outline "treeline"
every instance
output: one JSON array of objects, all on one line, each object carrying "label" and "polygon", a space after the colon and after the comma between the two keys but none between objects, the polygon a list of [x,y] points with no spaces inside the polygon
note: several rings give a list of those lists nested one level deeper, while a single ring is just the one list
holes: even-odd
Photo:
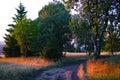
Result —
[{"label": "treeline", "polygon": [[66,39],[65,33],[70,33],[70,30],[68,26],[69,22],[70,18],[71,20],[71,16],[69,12],[70,11],[67,11],[65,7],[62,3],[58,2],[52,2],[54,3],[50,3],[42,8],[43,9],[39,11],[38,19],[37,17],[35,20],[28,19],[26,16],[27,12],[21,2],[17,10],[16,8],[17,14],[15,14],[15,17],[12,17],[13,19],[14,24],[9,24],[10,28],[6,30],[10,33],[8,34],[6,34],[5,39],[6,46],[4,48],[4,54],[8,57],[25,56],[25,57],[30,56],[39,56],[43,58],[58,59],[62,57],[64,55],[62,54],[63,48],[63,44],[65,44],[68,39],[67,37]]},{"label": "treeline", "polygon": [[73,33],[77,37],[76,40],[78,41],[78,45],[82,45],[84,44],[88,46],[86,48],[91,55],[92,52],[95,57],[100,56],[100,52],[103,51],[108,51],[112,53],[116,51],[120,51],[120,1],[118,0],[66,0],[68,1],[64,0],[63,1],[66,5],[67,8],[71,10],[73,9],[74,10],[77,12],[77,15],[74,15],[74,16],[71,20],[69,25]]},{"label": "treeline", "polygon": [[[56,59],[54,60],[60,59],[63,55],[62,51],[72,51],[76,50],[77,51],[81,45],[87,45],[86,49],[90,54],[93,53],[93,55],[97,57],[100,56],[100,52],[103,51],[111,51],[112,53],[115,51],[120,51],[120,47],[119,49],[120,43],[120,4],[119,0],[79,0],[74,0],[76,1],[71,0],[65,1],[67,0],[63,0],[63,4],[59,2],[55,1],[52,3],[50,3],[42,8],[39,12],[38,18],[34,20],[29,19],[26,17],[27,12],[21,2],[18,8],[16,8],[17,14],[16,13],[14,17],[12,17],[13,21],[13,24],[9,24],[9,29],[7,29],[7,30],[9,34],[6,34],[4,38],[5,38],[5,41],[6,45],[4,48],[4,54],[8,57],[25,56],[39,56],[45,58]],[[76,48],[75,50],[73,46],[71,46],[70,41],[73,37],[77,41],[78,45],[77,50]],[[70,10],[74,9],[77,13],[77,14],[71,16],[70,11]]]}]

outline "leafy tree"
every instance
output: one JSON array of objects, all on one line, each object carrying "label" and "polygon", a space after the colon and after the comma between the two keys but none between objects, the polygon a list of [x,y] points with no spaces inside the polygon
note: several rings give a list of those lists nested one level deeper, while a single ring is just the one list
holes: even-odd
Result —
[{"label": "leafy tree", "polygon": [[111,36],[108,36],[106,39],[106,43],[104,48],[106,52],[107,51],[111,52],[112,55],[114,51],[115,52],[116,52],[120,51],[120,47],[119,49],[120,43],[120,39],[116,37],[116,34],[112,34],[112,42],[111,40]]},{"label": "leafy tree", "polygon": [[[41,29],[42,31],[41,27],[41,23],[37,21],[37,19],[33,21],[32,21],[29,19],[24,19],[20,21],[16,24],[16,25],[14,29],[14,32],[15,38],[20,46],[20,50],[23,56],[31,56],[38,55],[36,54],[40,49],[41,44],[42,46],[42,41],[40,45],[39,37],[41,34]],[[30,53],[31,52],[33,53]]]},{"label": "leafy tree", "polygon": [[26,28],[29,28],[30,24],[30,21],[26,19],[24,19],[20,21],[15,25],[14,32],[15,38],[17,41],[18,45],[20,45],[20,51],[22,54],[22,55],[26,56],[27,50],[28,49],[27,45],[29,45],[29,40],[28,36],[30,35],[30,31],[27,29],[26,31]]},{"label": "leafy tree", "polygon": [[20,48],[18,44],[17,45],[17,41],[14,37],[14,34],[13,34],[15,26],[17,23],[19,21],[27,17],[26,16],[27,11],[25,11],[25,8],[22,4],[21,2],[18,8],[18,10],[16,7],[17,14],[15,14],[15,17],[12,17],[14,24],[11,24],[7,25],[11,28],[7,29],[8,34],[5,34],[5,37],[4,37],[6,45],[5,46],[3,49],[4,50],[4,54],[8,57],[12,57],[19,56],[21,55],[20,50]]},{"label": "leafy tree", "polygon": [[109,15],[108,20],[109,18],[109,23],[107,27],[106,31],[109,35],[106,40],[107,41],[106,46],[107,50],[109,46],[110,51],[109,49],[110,52],[111,50],[112,55],[114,51],[118,51],[120,49],[115,48],[119,46],[120,45],[116,45],[119,44],[120,37],[119,39],[120,35],[120,23],[119,25],[120,21],[119,17],[120,15],[120,5],[119,7],[120,3],[118,0],[113,0],[110,8]]},{"label": "leafy tree", "polygon": [[[87,23],[84,25],[88,26],[89,26],[89,28],[86,30],[90,29],[92,35],[89,38],[90,41],[91,39],[94,46],[94,54],[96,57],[100,55],[100,51],[102,46],[103,38],[104,40],[104,35],[106,32],[108,25],[109,19],[112,19],[108,17],[110,17],[110,14],[112,14],[112,15],[116,13],[116,15],[114,17],[113,21],[115,21],[114,23],[116,22],[118,26],[118,22],[120,20],[116,17],[119,15],[119,6],[118,6],[119,4],[118,0],[103,0],[105,1],[101,0],[73,0],[75,1],[71,0],[63,0],[64,2],[68,7],[68,8],[73,9],[77,11],[79,16],[80,22],[82,22],[82,24],[85,22]],[[114,9],[112,9],[113,5],[116,6],[117,6],[117,9],[115,6]],[[113,11],[115,13],[110,13]],[[80,38],[79,36],[76,37]],[[82,26],[84,27],[84,26],[83,24]],[[116,21],[117,19],[118,21]],[[85,27],[84,29],[86,29]],[[86,37],[85,35],[84,37]]]},{"label": "leafy tree", "polygon": [[48,3],[50,4],[44,7],[43,8],[39,13],[39,17],[42,23],[42,27],[44,28],[43,32],[43,36],[39,36],[41,37],[46,36],[45,39],[46,43],[44,44],[45,46],[44,45],[42,52],[41,50],[41,55],[42,53],[45,57],[47,56],[48,58],[57,59],[61,57],[62,57],[63,45],[66,41],[68,39],[66,39],[64,34],[70,32],[70,31],[67,25],[68,25],[70,18],[70,16],[69,11],[66,10],[64,5],[62,3],[58,2],[53,2],[55,3]]},{"label": "leafy tree", "polygon": [[[84,20],[80,20],[78,16],[74,16],[71,20],[69,24],[70,29],[72,30],[73,34],[75,34],[77,38],[76,39],[79,44],[78,46],[86,45],[90,46],[87,48],[87,49],[90,54],[92,51],[92,44],[90,39],[92,34],[91,32],[91,28],[87,25],[85,24],[87,24]],[[78,47],[78,48],[79,48],[80,47]]]},{"label": "leafy tree", "polygon": [[12,35],[6,34],[4,35],[7,37],[4,37],[5,41],[6,44],[4,48],[3,48],[5,56],[8,57],[14,57],[21,56],[20,51],[20,49],[18,45],[17,46],[17,42],[16,39],[11,36]]}]

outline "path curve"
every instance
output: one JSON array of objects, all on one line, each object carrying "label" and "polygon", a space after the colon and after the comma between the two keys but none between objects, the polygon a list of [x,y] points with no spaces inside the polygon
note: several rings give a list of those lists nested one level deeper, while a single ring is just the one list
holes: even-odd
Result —
[{"label": "path curve", "polygon": [[[86,64],[86,60],[83,61],[79,63],[72,64],[60,67],[58,68],[64,69],[68,71],[72,71],[72,80],[82,80],[78,78],[77,74],[79,67],[81,64],[85,67],[84,65]],[[39,79],[34,79],[37,80]],[[87,80],[89,79],[84,79]]]}]

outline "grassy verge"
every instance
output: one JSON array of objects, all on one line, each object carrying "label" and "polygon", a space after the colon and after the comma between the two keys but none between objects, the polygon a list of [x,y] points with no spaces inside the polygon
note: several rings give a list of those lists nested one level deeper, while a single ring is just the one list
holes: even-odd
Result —
[{"label": "grassy verge", "polygon": [[120,65],[120,55],[116,56],[117,55],[112,55],[114,56],[111,56],[105,59],[105,61],[112,62],[118,64],[119,63]]},{"label": "grassy verge", "polygon": [[49,60],[37,58],[23,58],[17,57],[19,58],[0,58],[0,80],[33,80],[33,78],[39,68],[40,69],[42,67],[43,67],[53,64],[53,62]]},{"label": "grassy verge", "polygon": [[110,57],[101,58],[101,60],[89,60],[87,63],[86,70],[87,68],[88,77],[89,75],[90,80],[119,80],[120,78],[120,56],[108,56]]},{"label": "grassy verge", "polygon": [[88,58],[88,56],[68,56],[61,59],[62,60],[57,61],[56,65],[65,66],[66,65],[70,65],[68,64],[72,65],[70,64],[80,63],[86,61]]},{"label": "grassy verge", "polygon": [[0,65],[0,80],[31,80],[31,78],[32,78],[35,71],[35,68],[27,66],[19,65],[18,65],[11,63],[1,62]]}]

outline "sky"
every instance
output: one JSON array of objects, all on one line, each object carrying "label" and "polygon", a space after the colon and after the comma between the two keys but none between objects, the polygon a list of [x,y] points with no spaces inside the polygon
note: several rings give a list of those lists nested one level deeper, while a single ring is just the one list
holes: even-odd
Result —
[{"label": "sky", "polygon": [[28,18],[29,18],[33,20],[37,18],[38,16],[38,12],[43,8],[41,7],[45,7],[43,6],[49,4],[47,3],[54,1],[52,0],[0,0],[0,41],[4,41],[4,38],[3,37],[6,32],[7,34],[6,29],[10,28],[8,26],[8,24],[12,24],[13,22],[12,16],[13,18],[15,13],[16,15],[16,11],[15,8],[19,8],[18,7],[21,2],[24,6],[26,10],[27,12],[28,10],[27,17]]}]

